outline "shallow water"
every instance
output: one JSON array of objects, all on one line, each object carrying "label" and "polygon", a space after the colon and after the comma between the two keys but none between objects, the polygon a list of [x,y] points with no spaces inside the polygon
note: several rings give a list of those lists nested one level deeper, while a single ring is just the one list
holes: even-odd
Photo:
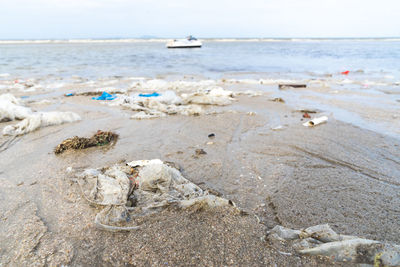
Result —
[{"label": "shallow water", "polygon": [[118,75],[127,76],[143,76],[154,77],[158,75],[175,74],[182,74],[201,75],[213,78],[217,78],[227,73],[236,72],[274,73],[278,74],[287,73],[302,76],[325,73],[334,73],[346,70],[362,70],[369,73],[384,73],[399,78],[400,64],[400,41],[394,40],[310,40],[306,41],[278,40],[266,42],[255,41],[251,42],[247,41],[222,42],[205,40],[202,49],[165,49],[165,42],[117,42],[45,43],[0,43],[0,73],[8,73],[16,77],[30,78],[51,75],[65,77],[73,75],[90,78]]}]

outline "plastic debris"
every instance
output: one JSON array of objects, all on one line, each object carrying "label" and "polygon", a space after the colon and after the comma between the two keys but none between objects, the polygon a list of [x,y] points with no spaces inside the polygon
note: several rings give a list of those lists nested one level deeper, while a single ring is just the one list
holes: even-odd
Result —
[{"label": "plastic debris", "polygon": [[6,126],[3,130],[3,135],[22,135],[36,130],[40,128],[40,127],[44,127],[53,125],[57,125],[65,123],[78,121],[82,119],[80,117],[78,114],[71,112],[38,112],[30,115],[20,122],[14,125],[10,125]]},{"label": "plastic debris", "polygon": [[141,97],[156,97],[160,96],[160,94],[156,92],[150,94],[146,94],[142,93],[138,95]]},{"label": "plastic debris", "polygon": [[99,130],[98,130],[96,134],[89,138],[74,136],[76,137],[66,139],[55,148],[54,153],[57,154],[63,153],[64,151],[72,149],[74,150],[83,149],[96,146],[102,146],[107,145],[111,143],[115,143],[116,142],[118,138],[118,134],[111,132],[106,132]]},{"label": "plastic debris", "polygon": [[376,266],[400,266],[400,246],[394,244],[384,243],[379,241],[360,238],[355,236],[344,235],[338,234],[330,228],[328,224],[318,225],[299,230],[295,230],[276,225],[268,234],[268,240],[276,240],[289,242],[296,251],[301,254],[307,255],[326,256],[338,262],[348,262],[364,264],[370,264]]},{"label": "plastic debris", "polygon": [[98,97],[92,97],[93,100],[113,100],[117,98],[116,95],[112,95],[106,92],[104,92]]},{"label": "plastic debris", "polygon": [[68,93],[63,95],[66,97],[74,96],[76,94],[74,93]]},{"label": "plastic debris", "polygon": [[140,97],[139,94],[128,96],[121,95],[117,100],[108,104],[113,106],[117,105],[128,108],[139,113],[134,114],[131,118],[136,119],[147,119],[151,118],[164,117],[168,115],[174,115],[178,114],[188,116],[197,116],[205,113],[201,105],[222,105],[230,103],[233,98],[229,95],[233,93],[222,89],[222,91],[209,90],[191,94],[183,94],[179,97],[174,91],[167,91],[160,93],[158,97]]},{"label": "plastic debris", "polygon": [[168,207],[173,206],[180,208],[187,208],[196,205],[207,206],[211,208],[221,206],[233,206],[232,202],[226,199],[210,194],[191,182],[184,178],[177,169],[158,159],[146,160],[133,161],[124,165],[115,165],[109,168],[93,169],[88,169],[77,175],[79,185],[85,198],[91,203],[97,205],[104,207],[95,217],[95,224],[98,228],[109,231],[126,231],[138,229],[141,226],[135,224],[135,218],[142,217],[157,213]]},{"label": "plastic debris", "polygon": [[341,72],[342,75],[348,75],[350,71],[348,70]]},{"label": "plastic debris", "polygon": [[32,113],[31,109],[23,106],[21,106],[20,100],[15,97],[11,94],[4,94],[0,95],[0,122],[10,121],[18,119],[23,119],[31,115]]},{"label": "plastic debris", "polygon": [[212,133],[208,135],[208,138],[215,138],[215,134],[213,133]]},{"label": "plastic debris", "polygon": [[315,118],[304,123],[303,125],[307,127],[310,127],[318,125],[324,123],[328,121],[328,117],[327,116],[323,116],[321,117]]},{"label": "plastic debris", "polygon": [[311,118],[311,117],[307,112],[305,113],[304,113],[302,117],[305,118]]}]

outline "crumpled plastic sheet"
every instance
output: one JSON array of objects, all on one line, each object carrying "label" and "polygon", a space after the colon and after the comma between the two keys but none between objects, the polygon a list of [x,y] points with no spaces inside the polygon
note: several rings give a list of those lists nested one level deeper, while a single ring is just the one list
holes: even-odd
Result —
[{"label": "crumpled plastic sheet", "polygon": [[125,165],[115,165],[109,168],[97,169],[88,169],[77,175],[79,185],[85,198],[91,203],[104,207],[96,216],[95,221],[96,226],[103,230],[114,231],[126,231],[138,229],[140,227],[136,225],[132,226],[121,226],[128,224],[133,218],[147,216],[161,211],[170,206],[174,206],[180,208],[185,208],[197,205],[206,205],[210,207],[227,206],[233,206],[232,202],[228,200],[208,193],[182,176],[179,171],[158,159],[152,160],[143,160],[130,162]]},{"label": "crumpled plastic sheet", "polygon": [[291,243],[292,247],[300,254],[309,255],[327,256],[335,261],[368,264],[376,266],[400,266],[400,245],[385,243],[379,241],[366,239],[355,236],[337,234],[328,224],[311,226],[305,229],[295,230],[277,225],[268,234],[269,240],[277,240]]},{"label": "crumpled plastic sheet", "polygon": [[204,105],[217,105],[219,106],[228,105],[235,101],[234,94],[232,91],[225,90],[219,87],[208,90],[203,90],[192,93],[186,93],[179,96],[174,91],[168,91],[157,93],[157,95],[152,95],[152,97],[142,97],[143,94],[134,94],[130,96],[120,95],[118,99],[109,104],[112,106],[121,106],[139,112],[130,117],[134,119],[145,119],[161,117],[178,114],[188,116],[192,115],[197,116],[205,113],[202,107]]},{"label": "crumpled plastic sheet", "polygon": [[20,100],[15,97],[11,94],[4,94],[0,95],[0,122],[16,120],[16,119],[20,120],[25,118],[32,114],[32,112],[30,108],[22,106]]},{"label": "crumpled plastic sheet", "polygon": [[55,112],[37,112],[32,114],[28,116],[20,122],[14,125],[9,125],[3,128],[3,135],[11,135],[16,136],[25,134],[36,130],[40,128],[53,125],[57,125],[65,123],[73,122],[81,120],[80,116],[78,114],[71,112],[59,112],[53,111]]}]

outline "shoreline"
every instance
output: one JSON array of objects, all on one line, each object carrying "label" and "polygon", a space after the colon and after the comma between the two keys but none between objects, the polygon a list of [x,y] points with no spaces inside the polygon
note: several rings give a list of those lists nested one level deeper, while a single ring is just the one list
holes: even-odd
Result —
[{"label": "shoreline", "polygon": [[[2,203],[0,207],[2,216],[0,238],[7,241],[0,245],[0,262],[6,265],[13,261],[46,264],[90,265],[97,264],[121,265],[128,264],[138,265],[165,264],[178,265],[184,263],[211,265],[237,264],[270,265],[327,265],[333,263],[323,258],[281,254],[279,249],[262,240],[267,232],[277,224],[296,229],[328,222],[336,232],[389,242],[400,243],[399,202],[399,139],[356,127],[330,117],[327,123],[311,128],[303,127],[302,114],[289,104],[270,101],[273,94],[257,96],[238,95],[233,103],[225,106],[203,106],[208,113],[198,116],[170,115],[166,117],[143,120],[128,119],[134,112],[115,106],[104,105],[85,96],[64,97],[53,96],[50,103],[43,106],[32,103],[26,105],[39,110],[48,111],[55,110],[76,112],[82,117],[82,121],[43,128],[12,140],[0,153],[3,165],[0,174]],[[82,196],[73,176],[65,170],[69,167],[76,171],[113,165],[117,162],[154,158],[176,163],[186,178],[196,184],[231,200],[249,215],[236,215],[226,211],[184,211],[168,210],[148,222],[146,229],[123,234],[107,233],[94,228],[93,217],[96,211]],[[74,136],[90,136],[99,129],[114,131],[121,136],[116,144],[109,148],[90,148],[79,151],[69,151],[57,157],[52,151],[62,140]],[[195,158],[195,149],[203,149],[208,153]],[[9,142],[9,137],[0,136],[0,143]],[[211,132],[216,135],[211,144],[208,136]],[[243,91],[250,86],[237,85]],[[5,122],[2,127],[16,122]],[[281,129],[273,130],[281,124]]]}]

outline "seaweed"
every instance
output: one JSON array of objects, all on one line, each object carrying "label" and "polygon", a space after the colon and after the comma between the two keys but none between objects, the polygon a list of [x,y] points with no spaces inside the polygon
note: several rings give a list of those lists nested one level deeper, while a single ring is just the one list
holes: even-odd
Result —
[{"label": "seaweed", "polygon": [[73,149],[74,150],[86,149],[87,148],[97,146],[104,146],[116,142],[118,138],[118,134],[111,132],[106,132],[99,130],[98,130],[96,134],[89,138],[74,136],[76,137],[69,138],[60,143],[55,149],[54,152],[56,154],[60,154],[67,150]]}]

